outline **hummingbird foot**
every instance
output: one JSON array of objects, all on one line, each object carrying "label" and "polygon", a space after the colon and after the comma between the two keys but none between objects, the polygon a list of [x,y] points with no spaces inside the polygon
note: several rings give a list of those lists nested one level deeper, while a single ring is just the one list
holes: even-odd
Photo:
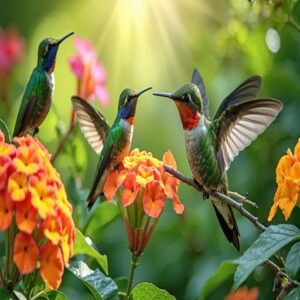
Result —
[{"label": "hummingbird foot", "polygon": [[38,134],[39,130],[39,129],[40,128],[36,127],[33,132],[33,136],[36,136],[34,135]]}]

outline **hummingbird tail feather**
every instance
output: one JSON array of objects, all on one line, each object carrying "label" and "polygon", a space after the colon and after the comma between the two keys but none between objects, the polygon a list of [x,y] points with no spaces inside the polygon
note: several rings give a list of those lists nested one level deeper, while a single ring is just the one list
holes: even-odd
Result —
[{"label": "hummingbird tail feather", "polygon": [[220,225],[228,241],[233,244],[233,245],[237,250],[238,251],[240,250],[239,237],[239,232],[237,224],[231,207],[227,205],[223,204],[222,205],[222,213],[220,210],[220,205],[216,205],[216,201],[213,201],[213,206],[218,219]]},{"label": "hummingbird tail feather", "polygon": [[96,180],[96,184],[94,184],[88,196],[87,201],[88,204],[87,207],[89,211],[93,206],[97,199],[100,194],[103,193],[104,181],[105,183],[106,176],[104,176],[102,180],[102,177],[98,183]]}]

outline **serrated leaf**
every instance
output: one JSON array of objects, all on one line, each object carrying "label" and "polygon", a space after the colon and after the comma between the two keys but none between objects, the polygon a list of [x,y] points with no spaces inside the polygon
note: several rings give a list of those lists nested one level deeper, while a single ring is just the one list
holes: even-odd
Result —
[{"label": "serrated leaf", "polygon": [[235,273],[234,278],[234,288],[237,289],[247,278],[254,270],[258,266],[263,263],[273,255],[279,250],[292,241],[300,238],[300,230],[296,226],[287,224],[271,225],[266,231],[261,234],[258,238],[242,256],[239,261],[240,263]]},{"label": "serrated leaf", "polygon": [[285,296],[284,297],[283,299],[286,300],[300,300],[300,287],[299,287],[295,289],[294,289]]},{"label": "serrated leaf", "polygon": [[77,229],[76,230],[76,241],[74,247],[74,256],[80,254],[88,255],[96,260],[101,268],[105,273],[106,274],[108,274],[108,269],[107,256],[105,255],[100,254],[97,250],[93,248],[93,246],[88,244],[85,238],[81,232]]},{"label": "serrated leaf", "polygon": [[118,288],[115,282],[111,278],[107,277],[98,269],[92,271],[84,262],[80,261],[76,265],[69,268],[69,271],[81,281],[90,291],[94,297],[98,300],[118,300]]},{"label": "serrated leaf", "polygon": [[110,203],[104,202],[97,206],[97,207],[89,218],[87,223],[83,232],[87,236],[91,237],[96,244],[99,240],[99,231],[105,226],[114,220],[119,214],[119,210],[118,206],[113,203]]},{"label": "serrated leaf", "polygon": [[49,291],[51,292],[47,293],[47,298],[50,300],[68,300],[67,296],[62,292],[60,291]]},{"label": "serrated leaf", "polygon": [[295,278],[300,267],[300,242],[298,242],[292,246],[286,258],[285,263],[285,269],[288,275],[292,277],[293,278]]},{"label": "serrated leaf", "polygon": [[151,283],[140,283],[133,289],[130,295],[130,300],[176,300],[176,298],[168,293],[166,290],[160,289]]},{"label": "serrated leaf", "polygon": [[5,122],[1,119],[0,120],[0,129],[3,133],[5,137],[5,141],[8,143],[11,143],[11,140],[8,128]]},{"label": "serrated leaf", "polygon": [[238,263],[237,261],[225,261],[220,264],[220,265],[216,271],[207,281],[202,289],[200,297],[200,300],[204,300],[211,293],[223,283],[230,277],[233,276],[234,273],[237,267]]}]

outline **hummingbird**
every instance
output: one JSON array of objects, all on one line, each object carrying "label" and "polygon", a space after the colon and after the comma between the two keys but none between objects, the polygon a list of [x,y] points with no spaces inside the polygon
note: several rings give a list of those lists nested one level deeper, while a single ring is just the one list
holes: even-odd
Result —
[{"label": "hummingbird", "polygon": [[103,189],[108,173],[119,166],[125,156],[129,153],[133,134],[136,107],[139,96],[152,88],[150,87],[137,92],[127,88],[123,90],[119,97],[118,112],[112,127],[110,127],[101,113],[96,110],[85,100],[77,96],[73,96],[72,99],[73,107],[76,114],[81,131],[91,146],[99,156],[100,155],[93,182],[90,192],[87,199],[88,209],[91,209],[99,195],[103,194]]},{"label": "hummingbird", "polygon": [[13,136],[22,136],[29,132],[32,136],[38,133],[39,127],[46,117],[50,108],[55,85],[54,72],[56,57],[59,46],[64,40],[73,34],[73,31],[59,39],[47,38],[41,41],[39,45],[37,65],[34,69],[28,82],[22,99],[15,126]]},{"label": "hummingbird", "polygon": [[217,191],[226,194],[228,193],[227,171],[235,156],[252,142],[260,134],[267,128],[276,117],[282,109],[283,105],[278,99],[266,98],[257,99],[257,97],[262,80],[260,76],[253,76],[247,79],[223,100],[211,122],[209,115],[209,104],[203,79],[198,70],[194,69],[191,82],[185,84],[174,93],[154,93],[154,95],[168,98],[174,101],[178,110],[184,131],[186,150],[191,171],[196,182],[203,187],[204,193],[203,198],[210,198],[219,222],[226,237],[239,252],[240,247],[239,242],[239,230],[231,207],[214,196],[212,192]]}]

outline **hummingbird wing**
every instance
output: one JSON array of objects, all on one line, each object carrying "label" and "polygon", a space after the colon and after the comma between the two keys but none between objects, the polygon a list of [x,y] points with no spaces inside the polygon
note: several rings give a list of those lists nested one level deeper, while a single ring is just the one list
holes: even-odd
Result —
[{"label": "hummingbird wing", "polygon": [[88,205],[88,209],[91,209],[97,198],[103,191],[105,181],[108,174],[115,166],[116,149],[120,146],[119,143],[122,139],[124,132],[120,126],[113,126],[107,138],[99,159],[96,172],[91,190],[87,199]]},{"label": "hummingbird wing", "polygon": [[215,119],[216,119],[228,108],[235,105],[236,104],[240,104],[240,103],[255,99],[257,97],[261,84],[262,81],[260,76],[252,76],[246,80],[241,84],[231,93],[223,100],[214,118]]},{"label": "hummingbird wing", "polygon": [[196,67],[193,71],[192,76],[191,83],[195,84],[199,89],[203,102],[203,108],[205,116],[208,119],[210,119],[209,114],[209,104],[207,95],[204,83],[204,81],[198,69]]},{"label": "hummingbird wing", "polygon": [[100,154],[102,150],[107,136],[110,130],[110,128],[105,119],[103,115],[92,107],[87,101],[77,96],[73,96],[72,101],[74,110],[77,116],[81,131],[91,146],[97,154]]},{"label": "hummingbird wing", "polygon": [[28,83],[25,90],[22,100],[15,125],[13,136],[19,136],[25,134],[27,130],[33,128],[29,128],[33,118],[34,110],[36,109],[36,105],[38,105],[38,99],[45,99],[49,97],[50,89],[46,88],[42,88],[48,86],[48,82],[46,77],[43,71],[38,71],[40,70],[35,69],[32,74]]},{"label": "hummingbird wing", "polygon": [[227,171],[235,156],[252,142],[260,134],[270,125],[282,109],[283,105],[279,100],[270,98],[258,99],[254,99],[246,101],[243,98],[240,103],[237,99],[233,98],[235,102],[231,105],[229,101],[227,107],[222,114],[211,123],[216,133],[216,144],[217,158],[220,164],[222,174]]}]

